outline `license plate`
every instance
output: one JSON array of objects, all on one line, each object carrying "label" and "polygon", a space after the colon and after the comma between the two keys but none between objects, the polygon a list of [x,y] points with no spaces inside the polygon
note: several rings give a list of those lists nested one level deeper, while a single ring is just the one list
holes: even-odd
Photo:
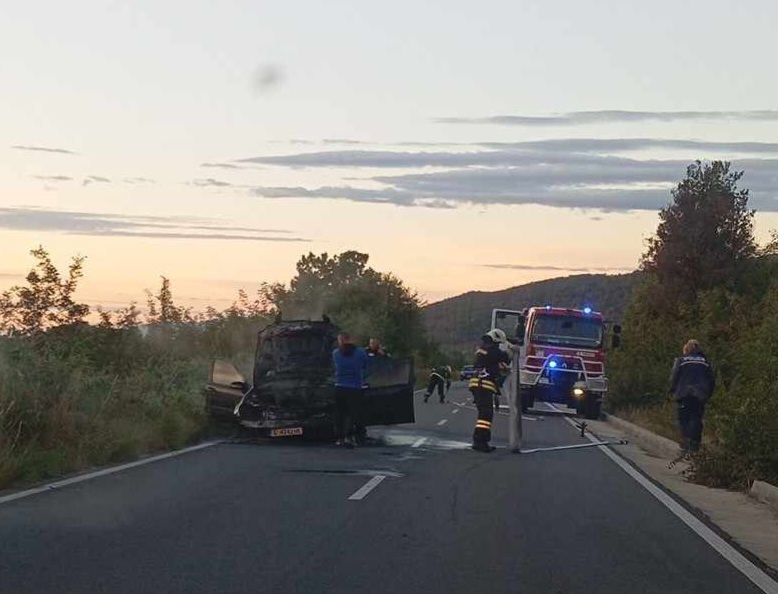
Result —
[{"label": "license plate", "polygon": [[545,378],[540,378],[539,381],[540,385],[541,384],[547,385],[551,383],[549,379]]},{"label": "license plate", "polygon": [[303,435],[303,427],[297,427],[295,428],[291,428],[275,429],[271,430],[270,436],[275,437],[296,436]]}]

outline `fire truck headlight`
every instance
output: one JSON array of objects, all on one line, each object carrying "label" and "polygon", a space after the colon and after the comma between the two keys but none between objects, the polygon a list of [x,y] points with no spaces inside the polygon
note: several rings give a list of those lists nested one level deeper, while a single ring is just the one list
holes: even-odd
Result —
[{"label": "fire truck headlight", "polygon": [[574,396],[579,398],[583,396],[585,392],[585,390],[581,388],[577,387],[573,389],[573,394]]}]

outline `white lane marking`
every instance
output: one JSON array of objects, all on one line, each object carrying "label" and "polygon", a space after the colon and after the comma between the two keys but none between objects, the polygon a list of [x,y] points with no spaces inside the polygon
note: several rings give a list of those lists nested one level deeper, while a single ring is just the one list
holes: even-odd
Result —
[{"label": "white lane marking", "polygon": [[359,489],[350,496],[347,500],[362,500],[386,478],[386,475],[375,475],[369,480]]},{"label": "white lane marking", "polygon": [[418,439],[411,445],[411,448],[417,448],[424,444],[427,440],[427,438],[426,437],[422,437]]},{"label": "white lane marking", "polygon": [[456,414],[458,413],[460,409],[455,409],[451,411],[452,414]]},{"label": "white lane marking", "polygon": [[37,494],[53,490],[126,470],[154,462],[175,457],[188,453],[211,447],[222,442],[219,441],[213,441],[151,457],[118,466],[112,467],[51,483],[39,487],[26,490],[0,497],[0,505]]},{"label": "white lane marking", "polygon": [[448,419],[444,419],[440,421],[436,424],[439,426],[445,425],[448,421]]},{"label": "white lane marking", "polygon": [[[597,446],[601,451],[666,507],[700,537],[766,594],[778,594],[778,583],[749,560],[661,489],[654,484],[617,454],[605,446]],[[593,443],[598,441],[593,435],[586,434],[587,439]],[[565,421],[578,429],[572,420],[565,417]]]}]

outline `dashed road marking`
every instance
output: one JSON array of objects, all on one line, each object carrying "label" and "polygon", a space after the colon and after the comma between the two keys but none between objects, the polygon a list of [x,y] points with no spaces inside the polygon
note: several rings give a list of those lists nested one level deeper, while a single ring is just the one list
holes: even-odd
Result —
[{"label": "dashed road marking", "polygon": [[427,438],[426,437],[422,437],[418,439],[411,445],[411,448],[417,448],[424,444],[427,440]]},{"label": "dashed road marking", "polygon": [[448,421],[448,419],[443,419],[437,423],[438,426],[442,426],[446,424]]},{"label": "dashed road marking", "polygon": [[455,409],[451,411],[453,415],[458,413],[460,409]]},{"label": "dashed road marking", "polygon": [[359,489],[350,496],[347,500],[357,501],[363,499],[385,479],[387,478],[386,475],[376,475],[369,480]]}]

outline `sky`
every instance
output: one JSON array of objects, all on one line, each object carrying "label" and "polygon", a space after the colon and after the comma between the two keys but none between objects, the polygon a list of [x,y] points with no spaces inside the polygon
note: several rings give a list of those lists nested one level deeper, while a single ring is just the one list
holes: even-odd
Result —
[{"label": "sky", "polygon": [[262,282],[288,282],[300,255],[354,249],[370,254],[373,268],[395,273],[429,302],[472,290],[495,290],[546,278],[589,272],[621,273],[634,269],[658,223],[657,214],[692,160],[724,159],[745,173],[740,185],[750,189],[758,239],[763,242],[778,225],[778,79],[775,75],[777,3],[767,0],[728,2],[526,0],[335,1],[181,0],[0,2],[0,290],[21,282],[32,261],[28,251],[42,244],[63,268],[74,254],[87,256],[79,298],[109,308],[145,301],[144,290],[158,288],[160,275],[170,278],[177,301],[196,307],[227,307],[241,287],[253,292]]}]

